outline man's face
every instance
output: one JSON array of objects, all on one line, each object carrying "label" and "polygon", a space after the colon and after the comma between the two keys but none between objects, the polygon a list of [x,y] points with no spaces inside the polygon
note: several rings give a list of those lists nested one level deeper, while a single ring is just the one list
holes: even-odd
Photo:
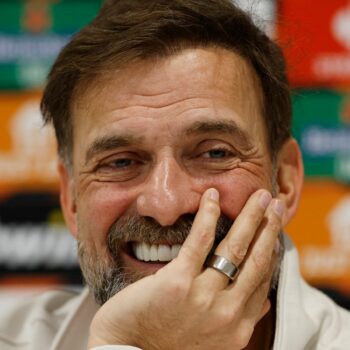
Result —
[{"label": "man's face", "polygon": [[98,288],[105,288],[95,281],[101,274],[114,283],[123,276],[127,284],[143,276],[153,273],[167,261],[176,255],[176,251],[187,235],[193,215],[197,212],[201,195],[208,187],[214,187],[219,191],[222,214],[221,231],[217,234],[222,236],[239,213],[250,195],[259,188],[272,189],[272,165],[268,150],[267,135],[262,115],[262,99],[259,81],[252,69],[242,58],[232,52],[217,48],[189,49],[169,58],[141,61],[103,77],[77,99],[73,107],[74,129],[73,172],[72,186],[77,225],[76,231],[80,245],[80,256],[83,270],[90,285],[99,284]]}]

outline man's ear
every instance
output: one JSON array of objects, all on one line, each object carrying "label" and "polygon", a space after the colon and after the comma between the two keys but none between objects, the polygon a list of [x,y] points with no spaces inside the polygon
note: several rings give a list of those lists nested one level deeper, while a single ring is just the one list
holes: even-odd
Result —
[{"label": "man's ear", "polygon": [[277,178],[278,192],[277,197],[283,201],[286,208],[283,220],[283,227],[287,225],[287,224],[295,214],[298,206],[303,184],[304,172],[302,157],[300,149],[295,139],[290,137],[284,144],[278,154],[276,163],[277,169]]},{"label": "man's ear", "polygon": [[70,232],[76,237],[78,233],[77,224],[77,219],[75,198],[73,182],[73,178],[69,171],[66,167],[62,161],[59,161],[58,168],[60,187],[60,200],[61,206],[66,223]]}]

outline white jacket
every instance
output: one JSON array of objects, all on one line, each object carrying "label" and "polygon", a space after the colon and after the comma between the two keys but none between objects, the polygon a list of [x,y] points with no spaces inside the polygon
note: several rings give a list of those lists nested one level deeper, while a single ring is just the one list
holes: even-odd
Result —
[{"label": "white jacket", "polygon": [[[299,274],[298,256],[296,250],[290,240],[286,236],[285,241],[286,250],[282,265],[277,298],[277,317],[274,346],[272,350],[350,350],[350,312],[341,308],[320,292],[306,284]],[[14,310],[6,314],[0,314],[0,350],[86,350],[89,325],[98,307],[86,288],[82,293],[78,295],[68,292],[59,291],[46,293],[34,300],[25,302]],[[116,345],[99,347],[95,350],[116,350],[137,349],[132,347]]]}]

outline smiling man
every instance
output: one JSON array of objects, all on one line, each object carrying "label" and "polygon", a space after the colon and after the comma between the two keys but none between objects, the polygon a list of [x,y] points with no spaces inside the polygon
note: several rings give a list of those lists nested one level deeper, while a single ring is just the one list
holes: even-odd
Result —
[{"label": "smiling man", "polygon": [[291,242],[281,231],[296,212],[303,179],[302,161],[298,146],[290,133],[291,115],[290,96],[283,57],[278,47],[254,25],[248,16],[227,0],[113,0],[106,3],[95,20],[74,37],[61,53],[51,71],[42,101],[42,111],[46,122],[54,122],[60,157],[59,168],[62,206],[67,225],[78,242],[81,267],[88,286],[80,296],[58,293],[44,296],[30,306],[25,305],[9,316],[12,320],[21,319],[20,326],[0,325],[0,349],[120,349],[139,348],[147,350],[209,349],[323,349],[347,349],[350,345],[350,316],[322,294],[305,284],[299,273],[297,255]]},{"label": "smiling man", "polygon": [[[187,48],[171,56],[157,59],[149,58],[110,73],[78,99],[72,111],[74,118],[74,142],[82,147],[75,147],[73,153],[73,175],[62,165],[60,170],[63,181],[63,200],[66,216],[71,218],[69,222],[71,231],[79,237],[82,266],[91,287],[101,270],[88,261],[105,261],[107,270],[111,264],[105,251],[107,235],[110,243],[109,248],[115,261],[113,266],[126,271],[117,276],[132,283],[140,277],[156,272],[160,265],[149,262],[167,262],[177,255],[178,249],[190,231],[193,215],[197,212],[200,198],[206,189],[214,187],[221,193],[221,231],[218,240],[222,239],[237,216],[250,194],[262,187],[272,191],[273,166],[268,148],[267,133],[261,116],[262,108],[260,85],[253,71],[240,56],[222,48],[209,47],[205,48]],[[74,191],[68,188],[72,178],[74,182]],[[291,150],[295,147],[294,141],[289,141]],[[120,283],[115,283],[112,288],[120,288]]]}]

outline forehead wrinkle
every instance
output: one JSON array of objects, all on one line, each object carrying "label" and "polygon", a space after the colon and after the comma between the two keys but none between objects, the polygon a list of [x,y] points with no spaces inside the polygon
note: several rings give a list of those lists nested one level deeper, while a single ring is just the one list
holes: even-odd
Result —
[{"label": "forehead wrinkle", "polygon": [[87,163],[91,158],[100,153],[108,151],[117,149],[117,148],[129,146],[133,144],[141,143],[144,137],[136,137],[133,135],[106,135],[101,137],[97,137],[91,144],[88,148],[86,152],[85,163]]}]

